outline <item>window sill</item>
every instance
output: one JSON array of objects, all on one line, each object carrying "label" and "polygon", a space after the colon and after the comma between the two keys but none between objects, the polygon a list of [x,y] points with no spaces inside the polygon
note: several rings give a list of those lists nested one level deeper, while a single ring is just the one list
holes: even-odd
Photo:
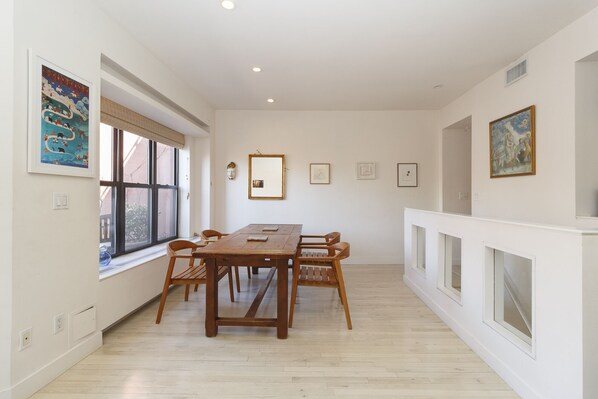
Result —
[{"label": "window sill", "polygon": [[[112,260],[108,266],[102,267],[99,268],[99,280],[102,281],[126,271],[145,264],[166,255],[166,249],[167,243],[163,243],[128,254],[120,256]],[[195,242],[200,241],[200,237],[192,237],[190,238],[180,238]]]}]

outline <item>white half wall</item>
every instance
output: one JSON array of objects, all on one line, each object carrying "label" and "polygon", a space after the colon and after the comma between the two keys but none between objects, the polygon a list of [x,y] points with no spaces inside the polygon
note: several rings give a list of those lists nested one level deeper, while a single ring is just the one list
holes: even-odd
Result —
[{"label": "white half wall", "polygon": [[[598,50],[598,8],[590,12],[528,52],[528,76],[509,86],[504,86],[504,70],[499,71],[441,110],[439,114],[439,129],[448,126],[472,115],[472,215],[566,225],[577,225],[575,211],[575,63]],[[489,122],[532,105],[536,105],[536,175],[490,179],[489,162]],[[596,220],[591,227],[598,227]]]},{"label": "white half wall", "polygon": [[[439,182],[438,173],[440,154],[439,136],[435,134],[436,113],[429,111],[216,111],[215,157],[213,179],[216,219],[213,227],[228,233],[250,223],[302,223],[304,234],[321,234],[336,231],[341,232],[343,240],[351,244],[351,255],[347,263],[386,264],[403,263],[403,208],[415,206],[426,209],[439,209]],[[248,155],[258,151],[264,154],[284,154],[286,165],[286,200],[248,200]],[[397,165],[399,163],[418,163],[419,188],[397,188]],[[331,185],[310,185],[309,180],[309,163],[331,163]],[[376,162],[376,180],[356,180],[356,162]],[[237,178],[231,181],[226,178],[226,166],[231,160],[237,164]]]}]

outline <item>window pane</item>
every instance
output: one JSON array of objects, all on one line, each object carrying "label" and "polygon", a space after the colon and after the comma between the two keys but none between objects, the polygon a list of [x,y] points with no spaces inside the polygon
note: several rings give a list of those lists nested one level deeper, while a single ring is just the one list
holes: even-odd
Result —
[{"label": "window pane", "polygon": [[113,197],[115,192],[112,187],[100,186],[100,243],[105,246],[112,255],[115,251],[115,228],[114,199]]},{"label": "window pane", "polygon": [[125,188],[125,251],[126,251],[149,244],[151,239],[150,232],[151,223],[150,216],[150,190],[146,188]]},{"label": "window pane", "polygon": [[114,136],[113,129],[110,125],[102,124],[100,126],[100,180],[109,181],[113,180],[113,142]]},{"label": "window pane", "polygon": [[163,185],[174,185],[174,174],[175,170],[174,166],[175,154],[175,148],[159,143],[157,143],[156,158],[156,183]]},{"label": "window pane", "polygon": [[525,342],[530,343],[532,336],[532,329],[533,311],[532,307],[533,289],[532,260],[499,250],[495,250],[494,258],[495,298],[495,321],[501,324]]},{"label": "window pane", "polygon": [[159,241],[175,236],[176,232],[176,189],[158,189],[158,231],[157,233]]},{"label": "window pane", "polygon": [[149,140],[128,132],[124,132],[123,137],[123,182],[149,184]]}]

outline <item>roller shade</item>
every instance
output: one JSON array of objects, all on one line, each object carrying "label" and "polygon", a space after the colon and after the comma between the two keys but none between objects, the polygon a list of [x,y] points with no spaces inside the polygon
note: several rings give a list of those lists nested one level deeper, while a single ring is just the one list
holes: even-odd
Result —
[{"label": "roller shade", "polygon": [[104,97],[101,97],[101,122],[119,129],[127,131],[157,142],[180,149],[184,148],[185,140],[184,135],[127,108]]}]

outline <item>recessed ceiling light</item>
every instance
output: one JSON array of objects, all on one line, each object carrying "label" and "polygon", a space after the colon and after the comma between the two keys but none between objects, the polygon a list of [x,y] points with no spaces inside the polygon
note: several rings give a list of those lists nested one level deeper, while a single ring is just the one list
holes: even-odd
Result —
[{"label": "recessed ceiling light", "polygon": [[272,98],[268,98],[267,101],[269,103],[273,103],[276,101]]},{"label": "recessed ceiling light", "polygon": [[228,10],[230,10],[234,9],[235,5],[233,1],[231,0],[223,0],[221,3],[222,7]]},{"label": "recessed ceiling light", "polygon": [[252,70],[254,72],[261,72],[262,70],[261,68],[256,66],[257,67],[253,67]]}]

